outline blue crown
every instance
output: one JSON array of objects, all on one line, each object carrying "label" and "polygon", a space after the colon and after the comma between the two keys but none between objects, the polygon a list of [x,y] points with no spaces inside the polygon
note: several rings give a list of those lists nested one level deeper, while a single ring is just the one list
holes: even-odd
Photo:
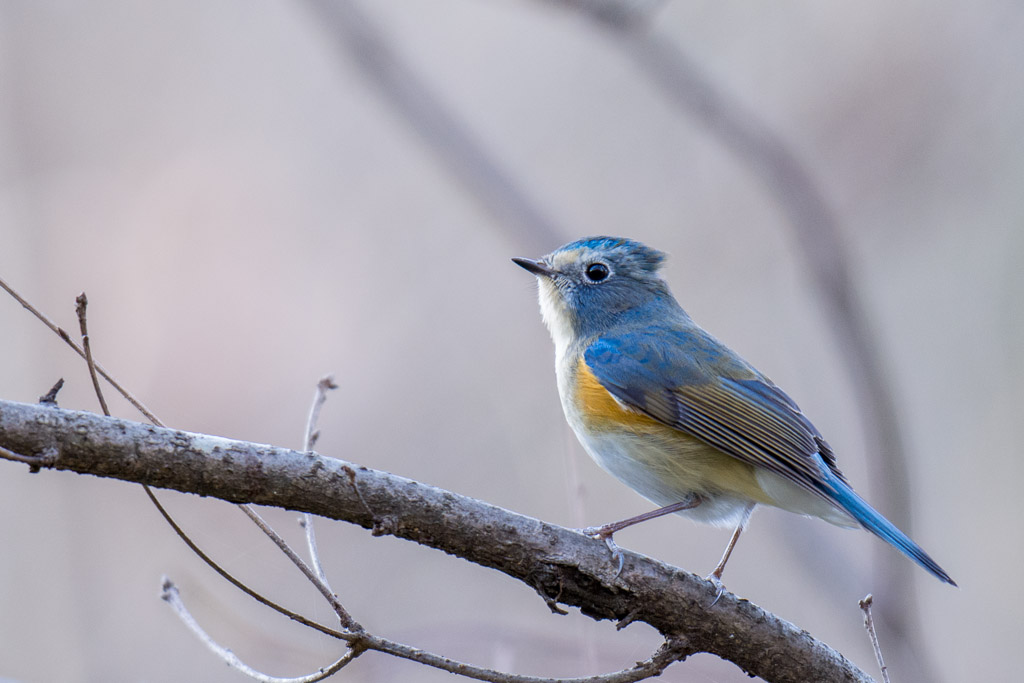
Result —
[{"label": "blue crown", "polygon": [[620,254],[649,272],[655,272],[662,264],[665,258],[665,253],[649,247],[637,241],[621,237],[599,236],[592,236],[583,238],[563,246],[556,250],[553,254],[583,249],[597,251],[606,251]]}]

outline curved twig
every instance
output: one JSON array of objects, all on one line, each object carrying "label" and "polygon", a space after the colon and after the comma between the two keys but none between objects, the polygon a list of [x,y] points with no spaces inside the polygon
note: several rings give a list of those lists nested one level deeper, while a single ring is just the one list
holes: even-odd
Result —
[{"label": "curved twig", "polygon": [[292,678],[273,677],[253,669],[240,660],[232,651],[222,646],[212,639],[199,624],[184,605],[177,588],[169,578],[164,577],[162,584],[161,598],[171,606],[173,610],[182,621],[204,645],[231,667],[262,683],[315,683],[332,675],[359,656],[365,649],[358,643],[354,645],[332,664],[309,675]]}]

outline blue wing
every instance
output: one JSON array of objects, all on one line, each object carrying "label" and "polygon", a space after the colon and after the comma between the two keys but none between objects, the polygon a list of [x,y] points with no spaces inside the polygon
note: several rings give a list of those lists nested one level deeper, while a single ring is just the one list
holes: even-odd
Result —
[{"label": "blue wing", "polygon": [[783,391],[699,327],[664,325],[639,332],[598,339],[584,351],[584,360],[604,387],[619,400],[661,422],[689,434],[738,459],[771,471],[821,496],[832,498],[822,487],[825,471],[845,482],[838,469],[831,449],[814,426]]},{"label": "blue wing", "polygon": [[853,516],[862,526],[900,550],[939,579],[956,585],[946,572],[914,542],[855,493],[837,467],[832,450],[815,427],[781,389],[698,326],[667,323],[638,332],[599,338],[584,351],[584,360],[603,387],[624,404],[754,466],[767,469],[821,497]]}]

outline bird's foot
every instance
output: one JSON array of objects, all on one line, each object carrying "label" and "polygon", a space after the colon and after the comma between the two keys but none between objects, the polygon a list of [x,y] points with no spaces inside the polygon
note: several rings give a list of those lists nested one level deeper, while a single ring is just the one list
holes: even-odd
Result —
[{"label": "bird's foot", "polygon": [[621,573],[624,567],[624,555],[620,547],[614,542],[613,537],[616,530],[615,525],[610,524],[604,526],[579,529],[579,532],[592,538],[603,540],[611,553],[613,559],[617,564],[617,568],[614,577],[617,578]]},{"label": "bird's foot", "polygon": [[705,579],[713,584],[716,589],[715,597],[707,607],[711,607],[715,605],[723,595],[726,589],[724,584],[721,578],[721,574],[717,570],[708,575]]}]

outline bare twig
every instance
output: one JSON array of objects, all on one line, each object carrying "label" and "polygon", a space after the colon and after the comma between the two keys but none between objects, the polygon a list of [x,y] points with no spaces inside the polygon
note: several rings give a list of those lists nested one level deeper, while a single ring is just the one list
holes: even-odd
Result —
[{"label": "bare twig", "polygon": [[669,639],[648,659],[630,668],[615,672],[591,676],[571,678],[547,678],[504,673],[459,662],[380,638],[370,637],[367,641],[367,648],[390,654],[397,657],[414,661],[455,674],[470,678],[496,683],[632,683],[658,676],[671,664],[686,658],[693,651],[688,648],[684,639]]},{"label": "bare twig", "polygon": [[30,465],[31,472],[37,472],[44,467],[51,467],[56,461],[56,451],[46,455],[24,455],[0,446],[0,459],[5,459]]},{"label": "bare twig", "polygon": [[[303,450],[311,452],[319,436],[317,425],[320,411],[327,398],[327,392],[338,388],[331,375],[326,375],[318,381],[315,395],[307,421],[304,440]],[[303,513],[300,522],[305,532],[312,567],[319,581],[330,589],[329,583],[321,563],[318,551],[313,523],[313,517],[308,513]]]},{"label": "bare twig", "polygon": [[76,312],[79,322],[83,349],[93,387],[99,401],[103,414],[109,416],[110,412],[101,388],[94,359],[92,355],[90,338],[88,333],[87,316],[88,299],[84,290],[76,299]]},{"label": "bare twig", "polygon": [[[338,633],[287,609],[273,602],[250,588],[223,569],[198,547],[162,505],[148,485],[142,484],[144,491],[165,520],[193,552],[224,578],[251,597],[292,619],[310,627],[332,635]],[[95,391],[105,416],[111,416],[97,377],[97,367],[92,356],[87,321],[87,297],[83,291],[76,299],[76,311],[83,340],[84,357],[87,363]],[[315,401],[310,417],[310,422],[307,427],[306,441],[310,446],[317,439],[314,431],[316,418],[325,398]],[[256,524],[289,553],[294,554],[281,537],[271,530],[267,524],[261,520]],[[318,384],[318,393],[334,387],[332,378],[324,377]],[[323,576],[315,550],[315,537],[310,540],[319,577]],[[154,414],[144,412],[156,425],[161,424]],[[330,588],[324,577],[323,585],[330,594]],[[239,505],[248,515],[250,511],[243,505]],[[307,528],[307,537],[312,533],[311,526]],[[337,608],[340,604],[331,603]],[[23,305],[27,303],[19,298]]]},{"label": "bare twig", "polygon": [[319,380],[317,384],[315,396],[309,414],[307,421],[303,445],[304,450],[308,451],[312,451],[319,437],[319,431],[317,427],[320,412],[327,398],[327,392],[339,388],[334,380],[333,375],[326,375]]},{"label": "bare twig", "polygon": [[240,660],[233,652],[225,648],[212,639],[198,623],[184,605],[177,588],[169,578],[163,577],[161,598],[168,603],[186,626],[213,652],[227,664],[261,683],[314,683],[334,674],[365,651],[359,644],[352,646],[344,655],[329,666],[309,675],[295,678],[282,678],[269,676],[253,669]]},{"label": "bare twig", "polygon": [[277,532],[272,529],[250,505],[239,505],[238,507],[263,531],[296,566],[300,571],[318,590],[333,608],[343,627],[351,633],[360,633],[364,630],[351,616],[327,584],[320,581],[317,575],[284,540]]},{"label": "bare twig", "polygon": [[[76,299],[76,311],[83,340],[83,348],[79,349],[63,329],[57,326],[0,278],[0,286],[67,343],[86,360],[95,392],[105,415],[111,416],[96,374],[102,375],[135,407],[155,425],[163,426],[162,422],[139,401],[123,388],[97,364],[92,356],[87,323],[87,297],[83,291]],[[326,634],[349,640],[351,636],[324,626],[277,604],[253,590],[222,568],[197,546],[163,506],[147,483],[142,483],[143,490],[164,519],[193,552],[224,578],[237,588],[257,601],[302,624]],[[50,456],[23,456],[0,448],[0,457],[27,463],[32,466],[32,472],[52,465],[56,455]],[[41,397],[40,402],[49,405],[56,405],[56,395],[65,382],[61,378],[45,396]]]},{"label": "bare twig", "polygon": [[[71,339],[67,332],[58,326],[25,299],[0,277],[0,287],[7,292],[26,309],[63,340],[77,353],[85,360],[86,356],[85,351]],[[164,426],[162,422],[140,401],[117,382],[97,361],[95,367],[97,373],[105,379],[134,407],[155,425]]]},{"label": "bare twig", "polygon": [[884,683],[890,683],[887,667],[884,661],[880,645],[874,625],[871,612],[873,600],[873,596],[869,594],[859,601],[859,605],[864,615],[864,625],[870,639],[875,656],[880,669],[881,675]]},{"label": "bare twig", "polygon": [[224,569],[203,551],[181,528],[170,515],[156,497],[149,487],[145,487],[146,492],[165,520],[192,551],[218,574],[238,589],[258,602],[301,624],[327,635],[343,640],[353,640],[354,636],[322,625],[271,601],[247,586]]},{"label": "bare twig", "polygon": [[299,524],[304,530],[310,557],[310,563],[313,571],[319,582],[330,588],[330,585],[322,566],[319,555],[315,533],[313,525],[313,516],[308,513],[303,513],[299,520]]},{"label": "bare twig", "polygon": [[[237,588],[257,601],[302,624],[331,635],[341,635],[335,631],[310,620],[275,603],[247,586],[221,567],[198,546],[176,522],[160,502],[151,488],[143,483],[142,488],[164,519],[193,552],[224,578]],[[88,301],[84,291],[76,299],[76,313],[79,321],[83,342],[84,356],[88,366],[94,389],[104,414],[110,416],[97,375],[95,362],[92,355],[87,323],[87,309]],[[156,424],[161,424],[152,413],[149,418]],[[59,389],[61,382],[54,389]]]},{"label": "bare twig", "polygon": [[52,386],[48,392],[39,398],[39,403],[46,405],[57,406],[57,396],[64,384],[64,378],[59,378],[57,382]]},{"label": "bare twig", "polygon": [[386,639],[366,634],[350,647],[349,651],[332,665],[306,677],[288,679],[271,677],[256,671],[241,662],[234,653],[215,642],[200,626],[184,605],[176,586],[166,576],[163,580],[161,597],[171,606],[179,617],[207,647],[229,665],[257,680],[267,683],[307,683],[321,680],[336,672],[365,651],[373,650],[473,679],[497,683],[632,683],[660,675],[668,666],[688,655],[689,651],[682,639],[669,639],[648,659],[624,670],[594,676],[567,678],[550,678],[509,674],[460,662]]}]

